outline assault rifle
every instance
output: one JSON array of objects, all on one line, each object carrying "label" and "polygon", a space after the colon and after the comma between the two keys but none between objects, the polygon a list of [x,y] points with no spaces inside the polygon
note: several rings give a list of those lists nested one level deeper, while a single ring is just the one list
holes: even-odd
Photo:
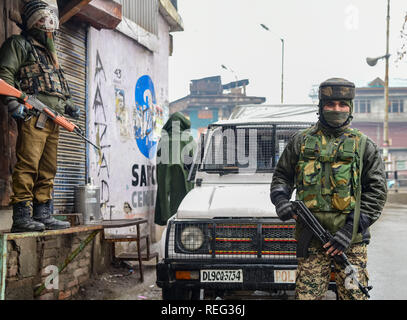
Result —
[{"label": "assault rifle", "polygon": [[29,111],[31,110],[32,114],[36,112],[44,115],[68,131],[74,133],[99,150],[102,149],[96,145],[87,138],[85,136],[83,132],[79,127],[44,104],[33,96],[27,95],[5,82],[4,80],[0,79],[0,95],[10,96],[18,99]]},{"label": "assault rifle", "polygon": [[[316,218],[305,205],[302,201],[292,201],[293,205],[297,214],[301,221],[306,227],[302,233],[298,241],[297,248],[297,257],[308,257],[308,249],[312,236],[315,236],[323,245],[331,241],[333,238],[329,231],[325,230]],[[359,289],[369,298],[370,296],[368,291],[372,289],[372,286],[363,286],[359,281],[357,277],[357,272],[355,268],[349,261],[344,252],[342,254],[334,256],[334,259],[345,267],[345,271],[348,277],[350,276],[354,282],[358,285]]]}]

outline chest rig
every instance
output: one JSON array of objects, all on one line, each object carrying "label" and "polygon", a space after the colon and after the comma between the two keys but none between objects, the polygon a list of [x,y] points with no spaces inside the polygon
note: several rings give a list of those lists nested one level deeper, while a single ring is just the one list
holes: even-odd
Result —
[{"label": "chest rig", "polygon": [[45,48],[35,45],[32,39],[28,38],[27,40],[31,45],[32,50],[28,58],[34,61],[21,68],[17,77],[20,83],[21,90],[28,94],[34,95],[41,93],[59,97],[65,100],[71,97],[70,90],[63,71],[60,67],[56,67],[50,55]]},{"label": "chest rig", "polygon": [[297,199],[303,201],[308,208],[315,212],[334,212],[349,213],[355,209],[356,199],[356,191],[360,184],[359,152],[362,133],[354,129],[346,129],[344,133],[338,137],[324,135],[321,131],[314,127],[305,131],[304,130],[299,159],[296,168],[296,177]]}]

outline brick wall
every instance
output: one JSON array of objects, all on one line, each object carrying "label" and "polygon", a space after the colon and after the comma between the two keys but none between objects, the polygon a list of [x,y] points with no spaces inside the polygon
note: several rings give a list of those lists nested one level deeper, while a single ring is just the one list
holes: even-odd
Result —
[{"label": "brick wall", "polygon": [[34,294],[35,289],[45,282],[58,267],[63,264],[65,260],[80,244],[91,232],[85,232],[61,235],[32,238],[27,238],[8,241],[7,273],[6,288],[6,300],[24,299],[27,300],[35,299],[44,300],[62,300],[69,299],[77,293],[81,285],[83,284],[95,273],[104,271],[110,263],[110,244],[101,241],[101,234],[99,233],[94,240],[87,245],[67,266],[59,275],[57,289],[52,288],[43,290],[40,296],[35,297]]}]

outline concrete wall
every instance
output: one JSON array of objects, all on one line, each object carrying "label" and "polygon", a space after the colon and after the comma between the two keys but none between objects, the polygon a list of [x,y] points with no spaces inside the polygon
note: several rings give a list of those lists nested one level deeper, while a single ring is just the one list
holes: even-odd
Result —
[{"label": "concrete wall", "polygon": [[34,296],[34,291],[39,285],[43,284],[50,275],[54,272],[52,268],[56,268],[62,264],[65,260],[91,232],[84,232],[64,235],[30,238],[26,238],[8,241],[7,275],[6,286],[6,300],[18,300],[22,299],[27,300],[37,299],[42,300],[64,300],[69,299],[77,293],[81,285],[89,279],[93,273],[104,272],[111,262],[110,249],[110,244],[101,241],[101,234],[99,233],[93,241],[59,274],[57,288],[45,289],[38,298]]},{"label": "concrete wall", "polygon": [[[159,16],[159,32],[156,45],[149,49],[119,31],[90,29],[88,37],[89,75],[89,88],[88,93],[89,103],[87,123],[90,139],[99,143],[102,148],[102,152],[97,152],[92,147],[89,151],[89,175],[101,189],[102,214],[105,219],[118,219],[138,217],[145,217],[149,220],[151,234],[154,240],[154,215],[156,192],[156,150],[162,127],[168,116],[168,67],[169,45],[169,27],[163,18]],[[108,231],[112,233],[127,233],[135,231],[135,226]]]},{"label": "concrete wall", "polygon": [[[381,94],[381,96],[375,96],[357,97],[354,99],[366,99],[371,101],[371,113],[354,113],[354,120],[359,121],[376,121],[379,119],[384,119],[384,98]],[[391,95],[390,97],[390,101],[394,99],[400,100],[404,100],[404,113],[395,113],[389,112],[389,122],[396,121],[394,122],[407,121],[407,98],[405,93],[403,96]]]},{"label": "concrete wall", "polygon": [[[389,122],[389,138],[391,139],[391,143],[390,148],[407,149],[407,142],[406,138],[407,134],[407,122]],[[381,146],[383,142],[383,122],[378,121],[374,122],[361,122],[355,119],[352,123],[351,126],[358,129],[367,135],[377,144]]]},{"label": "concrete wall", "polygon": [[[0,206],[4,207],[8,206],[11,194],[11,172],[16,162],[15,149],[17,134],[17,125],[14,119],[12,119],[8,114],[7,109],[0,101]],[[14,34],[19,34],[20,30],[15,23],[10,20],[9,17],[10,12],[18,10],[18,1],[14,0],[5,0],[0,2],[0,46],[9,37]]]},{"label": "concrete wall", "polygon": [[194,138],[197,139],[201,133],[206,131],[208,125],[215,122],[219,120],[219,109],[211,108],[206,110],[202,109],[188,109],[182,112],[188,113],[191,123],[191,133]]}]

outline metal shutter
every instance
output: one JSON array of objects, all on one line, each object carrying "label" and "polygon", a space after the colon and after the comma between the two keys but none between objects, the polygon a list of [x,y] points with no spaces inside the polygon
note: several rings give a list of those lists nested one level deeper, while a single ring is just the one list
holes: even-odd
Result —
[{"label": "metal shutter", "polygon": [[[69,120],[80,126],[85,131],[86,115],[85,111],[86,105],[86,37],[87,33],[85,27],[73,24],[69,22],[60,27],[56,40],[56,48],[58,53],[59,61],[69,83],[74,103],[80,106],[81,110],[81,116],[79,120],[74,120],[67,116]],[[74,211],[74,185],[85,184],[86,174],[86,144],[77,136],[61,128],[59,141],[57,162],[58,166],[54,183],[54,213],[69,213]]]}]

